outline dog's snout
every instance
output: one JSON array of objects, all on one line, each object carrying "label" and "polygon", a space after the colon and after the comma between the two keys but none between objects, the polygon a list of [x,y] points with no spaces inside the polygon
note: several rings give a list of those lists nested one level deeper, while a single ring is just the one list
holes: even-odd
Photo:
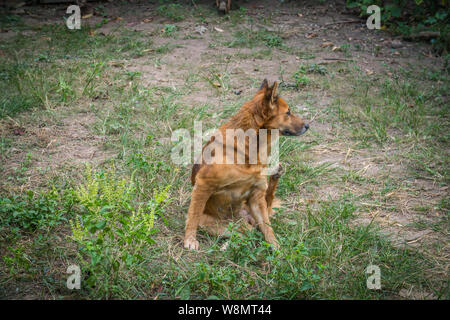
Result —
[{"label": "dog's snout", "polygon": [[309,128],[309,124],[305,124],[304,127],[307,131]]}]

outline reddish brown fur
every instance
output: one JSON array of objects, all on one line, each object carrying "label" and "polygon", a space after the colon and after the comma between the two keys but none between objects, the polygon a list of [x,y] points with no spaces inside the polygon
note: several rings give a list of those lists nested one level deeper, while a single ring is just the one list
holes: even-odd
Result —
[{"label": "reddish brown fur", "polygon": [[[241,151],[245,152],[246,164],[197,164],[193,167],[191,179],[194,186],[190,206],[187,215],[184,246],[188,249],[198,249],[199,244],[195,237],[198,226],[204,227],[211,233],[215,235],[223,235],[229,221],[237,218],[242,220],[242,230],[249,229],[254,223],[263,233],[266,241],[278,247],[277,241],[271,226],[269,218],[272,212],[272,208],[275,191],[281,173],[281,169],[270,177],[268,184],[266,176],[260,173],[267,167],[258,159],[257,164],[249,164],[248,147],[239,151],[236,143],[232,146],[234,155]],[[306,131],[309,127],[300,118],[290,113],[289,107],[285,101],[276,95],[277,85],[276,81],[272,87],[268,86],[267,80],[264,80],[263,84],[252,100],[245,103],[233,117],[219,128],[224,138],[226,129],[253,129],[257,132],[261,129],[278,129],[282,135],[298,135]],[[258,148],[265,147],[270,153],[270,133],[268,139],[266,147],[258,145]],[[213,138],[203,148],[208,144],[215,143]],[[223,142],[224,151],[227,145]]]}]

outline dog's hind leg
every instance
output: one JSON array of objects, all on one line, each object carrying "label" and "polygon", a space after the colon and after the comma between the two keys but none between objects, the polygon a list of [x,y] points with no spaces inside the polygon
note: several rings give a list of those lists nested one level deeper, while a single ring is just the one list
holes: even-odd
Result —
[{"label": "dog's hind leg", "polygon": [[269,177],[269,182],[265,197],[267,203],[267,207],[269,216],[273,215],[273,211],[272,209],[275,205],[279,206],[279,203],[276,203],[278,199],[275,199],[275,193],[278,182],[283,172],[283,167],[279,164],[276,172]]},{"label": "dog's hind leg", "polygon": [[269,219],[267,203],[265,198],[265,194],[263,190],[259,190],[254,193],[251,197],[248,202],[250,210],[250,213],[255,220],[258,227],[264,235],[266,242],[271,243],[275,248],[279,248],[279,245],[277,241],[274,233]]}]

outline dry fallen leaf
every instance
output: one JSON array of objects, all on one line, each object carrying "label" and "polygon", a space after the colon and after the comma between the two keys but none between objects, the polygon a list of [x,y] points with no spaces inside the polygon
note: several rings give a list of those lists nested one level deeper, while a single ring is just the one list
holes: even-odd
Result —
[{"label": "dry fallen leaf", "polygon": [[87,19],[93,16],[93,14],[91,13],[89,13],[87,14],[83,16],[82,15],[82,19]]},{"label": "dry fallen leaf", "polygon": [[154,19],[151,18],[147,18],[145,19],[141,22],[148,23],[150,22]]},{"label": "dry fallen leaf", "polygon": [[120,62],[115,61],[111,61],[107,63],[110,65],[116,67],[122,67],[124,64]]},{"label": "dry fallen leaf", "polygon": [[21,127],[15,127],[17,128],[13,128],[13,131],[14,135],[21,135],[25,134],[25,129]]},{"label": "dry fallen leaf", "polygon": [[45,41],[51,41],[51,38],[49,37],[43,37],[42,39]]},{"label": "dry fallen leaf", "polygon": [[212,85],[215,87],[221,87],[221,84],[217,82],[213,82]]},{"label": "dry fallen leaf", "polygon": [[306,39],[307,38],[309,39],[314,38],[318,36],[317,33],[310,33],[306,35]]},{"label": "dry fallen leaf", "polygon": [[342,51],[342,48],[335,46],[332,48],[332,51]]},{"label": "dry fallen leaf", "polygon": [[91,31],[90,29],[88,33],[90,36],[94,36],[95,35],[95,31],[91,29]]},{"label": "dry fallen leaf", "polygon": [[214,31],[215,30],[222,33],[223,32],[225,31],[217,27],[214,27]]},{"label": "dry fallen leaf", "polygon": [[299,17],[300,17],[304,16],[300,13],[297,13],[298,18]]},{"label": "dry fallen leaf", "polygon": [[335,45],[331,42],[325,42],[321,44],[321,47],[325,48],[326,47],[333,46]]}]

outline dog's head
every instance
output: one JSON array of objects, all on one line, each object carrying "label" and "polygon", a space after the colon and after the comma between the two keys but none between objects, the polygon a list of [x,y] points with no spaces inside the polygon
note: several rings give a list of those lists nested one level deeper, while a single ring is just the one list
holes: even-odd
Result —
[{"label": "dog's head", "polygon": [[279,129],[281,135],[286,136],[298,136],[306,132],[309,128],[309,124],[307,124],[300,118],[292,113],[289,106],[282,98],[277,95],[277,91],[278,83],[276,82],[270,87],[266,78],[264,80],[257,94],[261,100],[261,104],[264,111],[264,128],[269,129]]}]

